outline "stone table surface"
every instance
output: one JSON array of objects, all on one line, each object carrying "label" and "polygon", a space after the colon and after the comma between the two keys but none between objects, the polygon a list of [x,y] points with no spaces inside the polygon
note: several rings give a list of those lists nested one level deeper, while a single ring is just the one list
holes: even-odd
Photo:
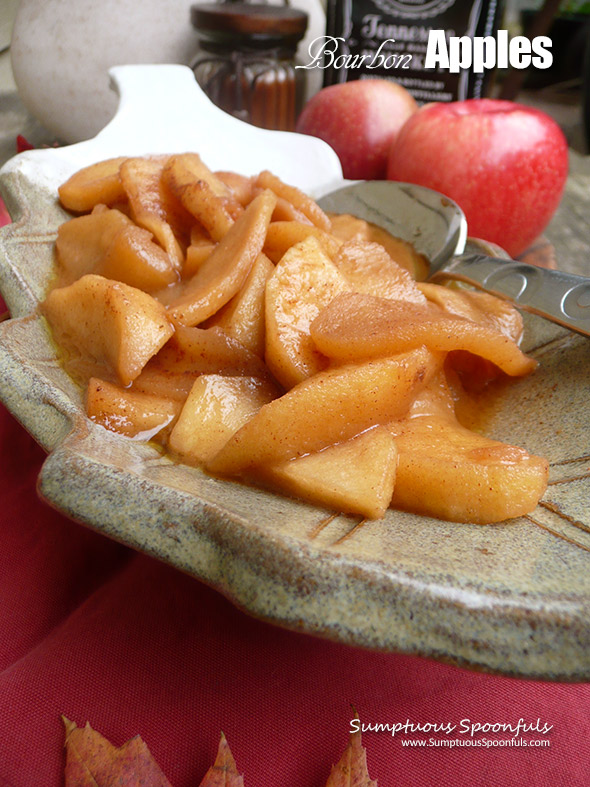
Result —
[{"label": "stone table surface", "polygon": [[582,275],[590,276],[590,157],[570,151],[570,173],[564,194],[559,207],[545,233],[554,246],[558,268]]}]

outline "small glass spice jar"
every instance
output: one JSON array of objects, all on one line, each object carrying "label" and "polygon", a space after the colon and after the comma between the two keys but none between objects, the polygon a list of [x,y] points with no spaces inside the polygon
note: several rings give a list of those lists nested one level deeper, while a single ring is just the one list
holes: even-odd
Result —
[{"label": "small glass spice jar", "polygon": [[191,7],[191,21],[199,39],[199,52],[191,64],[197,81],[209,97],[218,107],[243,120],[259,127],[280,130],[293,130],[303,100],[305,71],[295,68],[297,47],[307,28],[308,17],[305,12],[284,6],[257,5],[240,2],[224,2],[217,4],[199,4]]}]

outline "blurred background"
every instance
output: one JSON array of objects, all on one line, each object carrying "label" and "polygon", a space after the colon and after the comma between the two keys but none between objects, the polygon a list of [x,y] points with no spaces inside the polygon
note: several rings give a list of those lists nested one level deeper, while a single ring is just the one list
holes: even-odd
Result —
[{"label": "blurred background", "polygon": [[[553,42],[554,63],[550,69],[500,72],[496,73],[492,95],[505,97],[539,107],[555,118],[565,132],[571,148],[582,154],[590,153],[590,111],[589,107],[590,59],[590,2],[574,0],[507,0],[504,5],[504,20],[502,25],[513,34],[537,35],[548,34]],[[0,0],[0,164],[14,154],[16,136],[21,135],[33,145],[52,144],[57,141],[30,115],[18,95],[11,67],[10,44],[13,25],[20,0]]]},{"label": "blurred background", "polygon": [[535,35],[544,34],[552,38],[553,66],[547,70],[529,69],[524,72],[497,73],[496,91],[506,97],[537,106],[545,111],[560,123],[572,148],[583,154],[590,153],[590,120],[588,114],[590,67],[590,2],[582,0],[506,0],[504,15],[504,26],[513,34]]}]

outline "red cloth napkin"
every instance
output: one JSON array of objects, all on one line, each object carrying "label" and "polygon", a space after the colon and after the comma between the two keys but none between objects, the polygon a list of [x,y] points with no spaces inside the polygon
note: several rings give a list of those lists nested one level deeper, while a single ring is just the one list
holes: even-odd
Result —
[{"label": "red cloth napkin", "polygon": [[[64,763],[62,714],[82,725],[87,721],[118,746],[137,733],[142,736],[174,787],[196,787],[213,760],[221,729],[225,733],[248,787],[322,787],[347,743],[353,704],[363,723],[439,723],[540,721],[554,727],[547,735],[523,736],[549,739],[551,748],[405,748],[401,741],[431,738],[426,735],[366,731],[363,737],[371,775],[382,787],[440,785],[503,785],[588,785],[587,742],[590,735],[590,686],[546,684],[481,675],[408,656],[376,654],[282,630],[246,616],[213,590],[161,563],[131,551],[65,518],[37,498],[34,485],[44,454],[4,408],[0,408],[0,784],[21,787],[62,785]],[[466,738],[458,733],[436,737]]]}]

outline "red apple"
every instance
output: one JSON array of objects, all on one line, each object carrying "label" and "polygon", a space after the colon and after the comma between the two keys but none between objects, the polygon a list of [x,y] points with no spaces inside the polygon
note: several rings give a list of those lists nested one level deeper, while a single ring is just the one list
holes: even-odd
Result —
[{"label": "red apple", "polygon": [[322,138],[335,150],[341,162],[345,178],[356,179],[384,179],[386,174],[388,152],[398,132],[409,116],[416,112],[417,105],[412,95],[399,84],[385,79],[368,79],[348,82],[329,86],[319,91],[307,103],[298,119],[296,131]]},{"label": "red apple", "polygon": [[489,99],[473,99],[458,102],[426,105],[413,115],[404,126],[391,148],[387,171],[387,179],[417,183],[441,192],[456,201],[466,213],[469,235],[498,244],[514,257],[525,250],[545,229],[560,201],[568,171],[568,146],[563,133],[555,121],[539,110],[508,101]]}]

